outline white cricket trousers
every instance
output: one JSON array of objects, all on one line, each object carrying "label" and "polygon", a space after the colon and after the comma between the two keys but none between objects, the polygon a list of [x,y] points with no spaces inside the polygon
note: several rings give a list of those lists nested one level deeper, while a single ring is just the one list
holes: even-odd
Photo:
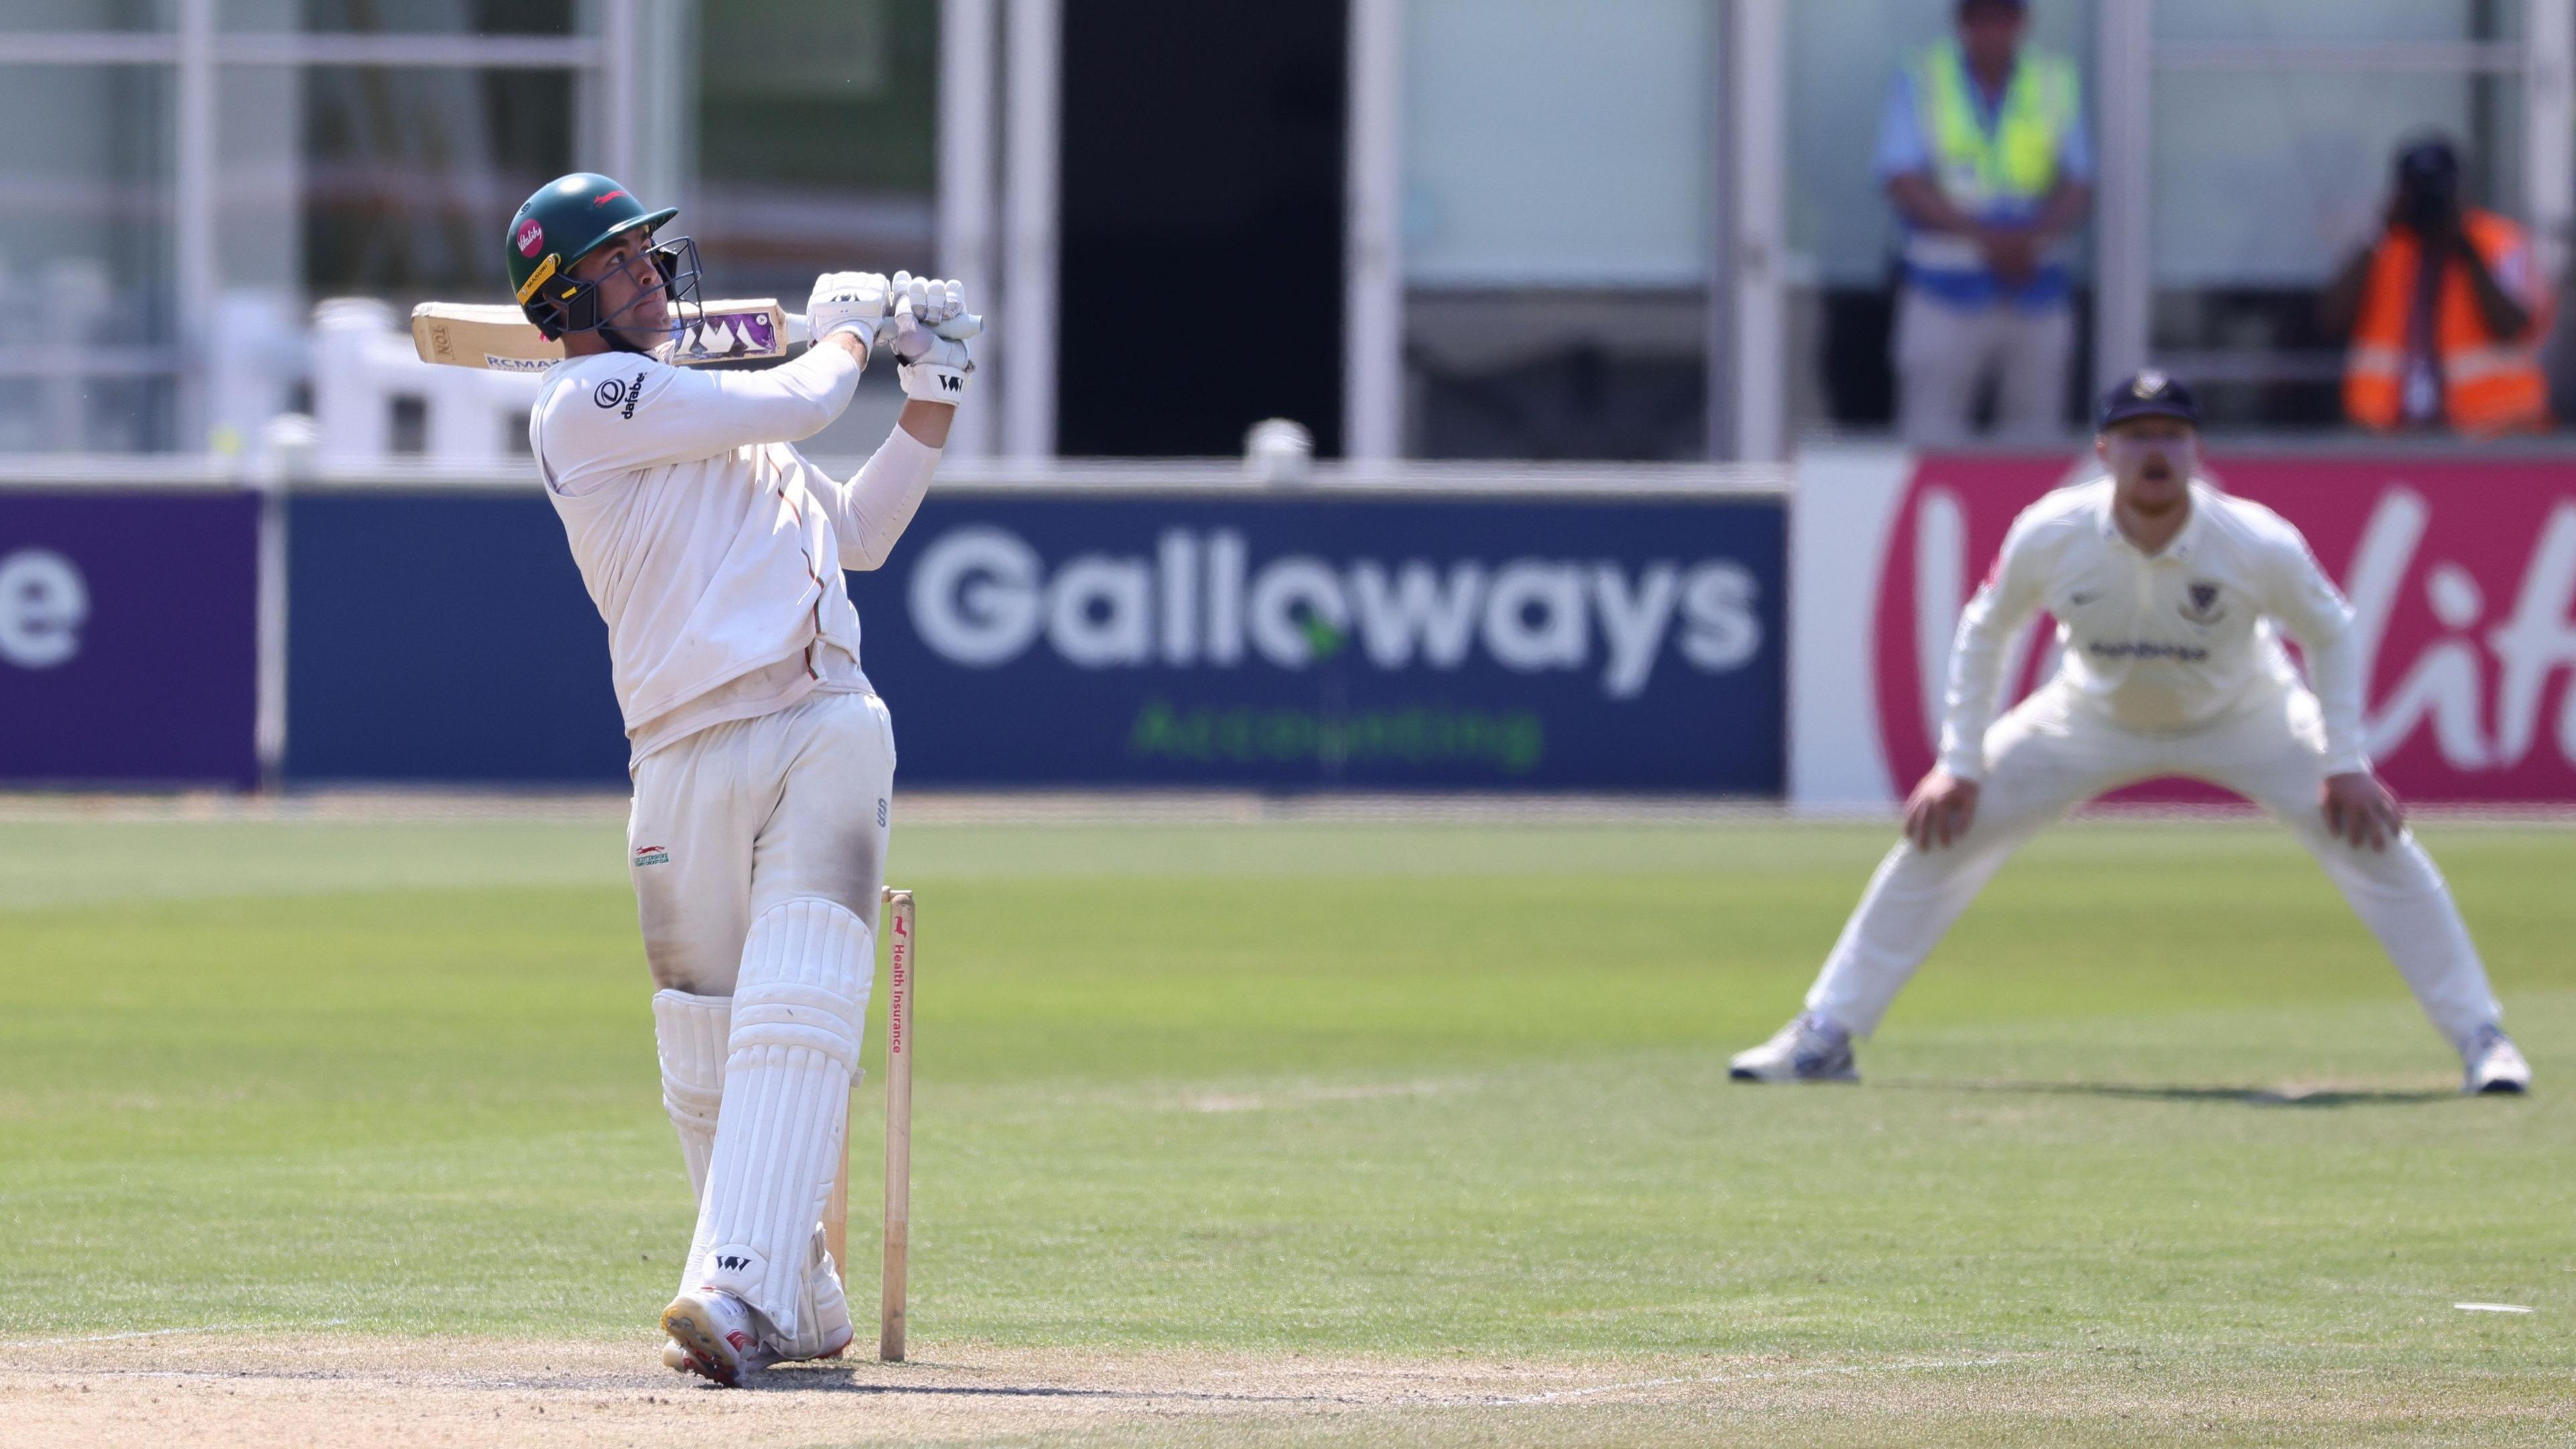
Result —
[{"label": "white cricket trousers", "polygon": [[887,841],[895,755],[888,712],[873,694],[818,694],[770,715],[708,728],[647,757],[638,764],[628,846],[648,960],[658,987],[653,1003],[665,1095],[700,1207],[680,1287],[714,1287],[738,1296],[767,1321],[766,1337],[790,1357],[811,1357],[847,1340],[848,1320],[816,1223],[835,1173],[850,1089],[858,1074]]},{"label": "white cricket trousers", "polygon": [[1987,770],[1970,830],[1949,846],[1923,850],[1903,841],[1884,858],[1824,966],[1805,1003],[1859,1036],[1874,1031],[1893,998],[1991,876],[2019,846],[2074,806],[2122,785],[2162,776],[2194,777],[2243,795],[2286,824],[2316,858],[2399,970],[2431,1023],[2456,1047],[2501,1015],[2481,961],[2438,869],[2409,831],[2381,851],[2352,846],[2327,830],[2320,809],[2324,739],[2317,702],[2304,688],[2269,691],[2223,720],[2188,734],[2150,735],[2120,729],[2059,685],[2039,689],[1994,725],[1986,737]]},{"label": "white cricket trousers", "polygon": [[1975,399],[1990,375],[1998,384],[1993,440],[2012,443],[2061,442],[2066,431],[2065,405],[2074,338],[2072,306],[2064,303],[2032,311],[2004,304],[1976,307],[1954,306],[1909,285],[1902,290],[1891,348],[1899,385],[1899,433],[1904,442],[1914,447],[1957,447],[1970,443]]},{"label": "white cricket trousers", "polygon": [[875,930],[887,847],[895,752],[889,712],[874,694],[816,694],[773,714],[711,727],[647,756],[636,769],[628,845],[644,945],[656,986],[717,998],[733,995],[751,922],[776,905],[803,897],[835,902]]}]

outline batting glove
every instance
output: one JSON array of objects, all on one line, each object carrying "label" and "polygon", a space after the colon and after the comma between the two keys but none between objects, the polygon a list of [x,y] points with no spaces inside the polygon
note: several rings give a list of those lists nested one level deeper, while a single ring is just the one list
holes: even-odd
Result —
[{"label": "batting glove", "polygon": [[819,275],[809,299],[807,314],[810,338],[815,346],[836,332],[849,331],[858,337],[862,354],[871,349],[892,305],[892,288],[883,273],[837,272]]},{"label": "batting glove", "polygon": [[935,329],[945,325],[953,327],[966,313],[961,284],[956,281],[921,278],[900,271],[892,281],[894,322],[892,340],[904,393],[914,399],[953,405],[962,399],[975,365],[965,340],[940,336]]}]

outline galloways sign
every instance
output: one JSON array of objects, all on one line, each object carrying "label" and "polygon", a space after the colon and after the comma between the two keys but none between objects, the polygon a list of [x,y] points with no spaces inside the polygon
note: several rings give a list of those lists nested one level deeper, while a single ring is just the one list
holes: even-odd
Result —
[{"label": "galloways sign", "polygon": [[916,782],[1643,789],[1762,794],[1780,789],[1783,519],[1776,499],[1297,495],[1048,497],[934,494],[887,571],[850,578],[866,629],[866,668],[894,708],[904,776]]}]

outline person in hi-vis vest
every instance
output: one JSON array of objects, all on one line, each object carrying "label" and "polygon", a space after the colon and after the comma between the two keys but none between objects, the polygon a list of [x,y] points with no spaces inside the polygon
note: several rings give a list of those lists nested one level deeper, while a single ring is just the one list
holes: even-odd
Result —
[{"label": "person in hi-vis vest", "polygon": [[1966,442],[1981,389],[1994,381],[1996,434],[2016,443],[2054,440],[2063,430],[2074,334],[2071,269],[2063,245],[2089,208],[2094,170],[2073,63],[2023,44],[2028,18],[2023,0],[1958,0],[1956,37],[1919,53],[1895,77],[1881,126],[1875,169],[1904,227],[1903,278],[1893,338],[1900,434],[1914,446],[1948,446]]},{"label": "person in hi-vis vest", "polygon": [[2380,237],[2348,262],[2320,299],[2321,321],[2331,335],[2348,335],[2343,403],[2348,419],[2371,430],[2431,429],[2482,435],[2547,428],[2550,414],[2540,347],[2549,323],[2546,290],[2539,284],[2529,239],[2521,227],[2491,212],[2462,205],[2459,157],[2450,143],[2434,136],[2402,146],[2395,161],[2395,188]]}]

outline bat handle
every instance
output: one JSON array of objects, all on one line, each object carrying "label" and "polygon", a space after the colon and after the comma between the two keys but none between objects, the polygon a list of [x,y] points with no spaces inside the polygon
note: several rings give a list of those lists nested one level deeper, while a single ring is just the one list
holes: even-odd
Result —
[{"label": "bat handle", "polygon": [[[980,314],[965,314],[932,328],[936,335],[951,340],[967,340],[979,335],[983,329],[983,320]],[[809,321],[804,314],[786,313],[786,339],[789,345],[811,342]],[[880,330],[880,339],[891,337],[889,328]]]}]

